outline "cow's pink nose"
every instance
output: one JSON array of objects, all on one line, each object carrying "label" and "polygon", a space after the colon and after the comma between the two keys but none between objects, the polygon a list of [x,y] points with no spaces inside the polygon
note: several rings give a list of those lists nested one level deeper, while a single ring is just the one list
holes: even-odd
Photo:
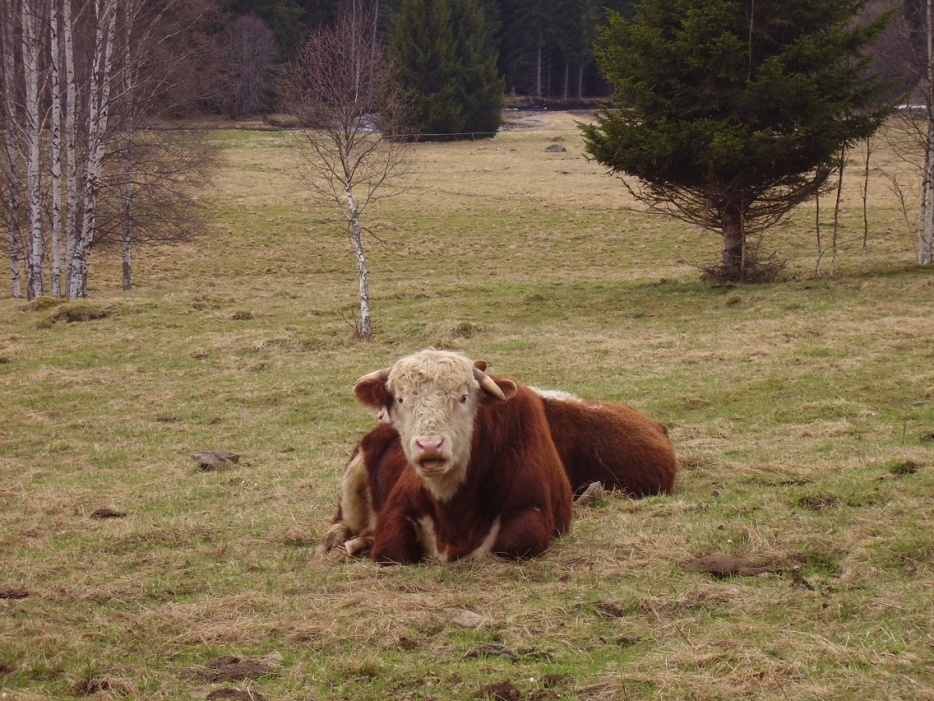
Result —
[{"label": "cow's pink nose", "polygon": [[416,448],[419,454],[420,458],[425,459],[439,458],[443,456],[442,451],[444,439],[440,437],[430,436],[426,436],[417,439],[415,442]]}]

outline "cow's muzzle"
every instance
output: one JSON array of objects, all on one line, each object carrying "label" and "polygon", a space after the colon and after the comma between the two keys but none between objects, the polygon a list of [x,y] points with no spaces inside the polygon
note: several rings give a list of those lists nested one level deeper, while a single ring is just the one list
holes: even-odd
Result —
[{"label": "cow's muzzle", "polygon": [[414,444],[416,461],[422,473],[428,476],[443,473],[446,469],[450,460],[450,456],[447,444],[443,436],[427,435],[415,439]]}]

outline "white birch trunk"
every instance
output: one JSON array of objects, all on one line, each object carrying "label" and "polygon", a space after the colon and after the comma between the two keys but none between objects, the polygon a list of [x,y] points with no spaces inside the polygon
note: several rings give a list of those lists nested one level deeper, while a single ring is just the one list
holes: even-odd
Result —
[{"label": "white birch trunk", "polygon": [[17,122],[13,87],[17,82],[17,75],[14,60],[14,43],[12,14],[14,10],[11,4],[5,6],[0,18],[2,26],[2,37],[0,41],[2,80],[0,99],[7,129],[3,137],[5,149],[4,169],[8,188],[6,195],[6,223],[8,235],[11,284],[11,293],[14,298],[22,297],[20,265],[22,243],[20,221],[20,195],[21,185],[18,168],[19,158],[18,137],[13,127]]},{"label": "white birch trunk", "polygon": [[49,147],[50,151],[50,162],[52,195],[51,210],[51,243],[52,261],[51,294],[55,297],[61,296],[62,267],[61,234],[62,228],[62,96],[60,32],[61,13],[57,0],[50,2],[50,59],[51,115]]},{"label": "white birch trunk", "polygon": [[88,117],[88,150],[86,174],[84,186],[83,216],[80,234],[76,242],[68,293],[69,299],[78,299],[86,295],[91,246],[96,232],[96,207],[103,161],[110,104],[113,44],[116,16],[114,0],[95,0],[95,12],[97,23],[90,87],[90,95]]},{"label": "white birch trunk", "polygon": [[40,121],[38,7],[36,0],[23,0],[21,8],[22,34],[22,53],[24,84],[24,139],[27,233],[27,298],[32,299],[44,295],[43,268],[45,250],[42,223],[41,181],[40,174],[40,147],[42,126]]},{"label": "white birch trunk", "polygon": [[543,78],[542,74],[543,70],[543,40],[542,33],[539,32],[537,44],[536,59],[536,81],[535,96],[539,98],[543,97]]},{"label": "white birch trunk", "polygon": [[922,182],[921,200],[919,214],[917,261],[920,265],[928,265],[932,263],[932,241],[934,241],[934,121],[929,121],[925,141],[925,161]]},{"label": "white birch trunk", "polygon": [[15,298],[22,298],[22,291],[20,269],[21,247],[19,192],[20,185],[16,169],[16,156],[15,149],[11,142],[12,138],[8,133],[6,139],[6,158],[4,159],[5,173],[8,185],[6,212],[6,223],[8,235],[10,276],[11,276],[11,295]]},{"label": "white birch trunk", "polygon": [[925,139],[925,157],[919,214],[917,260],[920,265],[930,265],[932,261],[932,248],[934,248],[934,106],[932,102],[934,98],[934,0],[928,0],[927,7],[927,127]]},{"label": "white birch trunk", "polygon": [[839,221],[842,198],[843,179],[847,155],[847,150],[845,146],[841,148],[840,158],[840,162],[838,170],[838,180],[835,201],[833,219],[830,269],[829,273],[832,277],[835,273],[837,263],[839,230]]},{"label": "white birch trunk", "polygon": [[359,212],[354,201],[352,188],[349,183],[345,191],[349,215],[350,237],[354,248],[358,271],[361,321],[356,333],[360,339],[370,339],[372,335],[372,323],[369,303],[368,272],[362,240],[362,228],[360,223]]},{"label": "white birch trunk", "polygon": [[75,245],[78,237],[77,224],[77,214],[79,207],[79,190],[77,172],[77,91],[75,72],[74,41],[74,26],[70,0],[63,0],[62,5],[63,49],[64,53],[65,85],[64,145],[65,151],[65,183],[67,191],[67,205],[65,211],[64,233],[65,237],[65,274],[66,284],[70,285]]},{"label": "white birch trunk", "polygon": [[865,142],[865,155],[863,175],[863,180],[861,188],[863,226],[863,234],[861,250],[861,261],[864,265],[867,262],[869,226],[868,203],[868,193],[871,175],[870,166],[874,143],[873,142],[873,137],[868,137]]},{"label": "white birch trunk", "polygon": [[121,39],[123,51],[122,89],[125,101],[127,102],[125,131],[126,143],[124,155],[124,190],[121,223],[122,255],[122,289],[128,290],[132,289],[132,219],[134,195],[134,186],[133,179],[135,171],[133,141],[135,133],[137,114],[131,102],[136,89],[136,67],[132,51],[132,36],[137,7],[135,3],[126,3],[124,7],[124,31]]}]

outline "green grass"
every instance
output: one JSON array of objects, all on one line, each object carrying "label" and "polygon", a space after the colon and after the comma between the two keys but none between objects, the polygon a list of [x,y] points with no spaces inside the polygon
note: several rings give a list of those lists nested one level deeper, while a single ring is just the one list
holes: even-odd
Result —
[{"label": "green grass", "polygon": [[[237,130],[216,132],[226,158],[214,195],[214,223],[193,245],[139,251],[134,291],[121,292],[118,256],[95,250],[89,299],[79,304],[29,303],[0,294],[0,598],[0,695],[12,699],[72,698],[202,699],[224,687],[277,699],[474,699],[485,685],[508,681],[524,699],[934,699],[934,442],[934,271],[915,267],[910,240],[882,170],[902,166],[883,152],[870,199],[871,230],[864,262],[857,183],[847,186],[838,273],[814,279],[813,210],[805,206],[765,241],[789,263],[785,282],[728,288],[701,283],[698,268],[717,258],[717,237],[634,211],[620,184],[583,158],[571,117],[555,113],[542,124],[485,142],[417,146],[420,174],[408,192],[367,212],[376,339],[366,344],[350,340],[356,289],[354,262],[336,212],[307,198],[292,176],[286,134]],[[429,344],[455,348],[522,382],[630,403],[668,425],[683,467],[675,494],[632,502],[612,496],[575,514],[574,530],[540,559],[391,567],[315,561],[313,548],[332,516],[342,468],[354,442],[374,421],[350,393],[355,378]],[[768,574],[720,579],[681,567],[689,559],[712,552],[778,564]],[[275,653],[282,659],[260,678],[211,682],[197,671],[226,654],[256,660]],[[221,471],[201,471],[189,454],[212,449],[238,452],[241,462]],[[466,610],[486,619],[477,630],[454,622]],[[503,645],[517,660],[482,653],[488,645]],[[545,153],[554,138],[562,138],[567,153]],[[93,518],[102,507],[126,516]]]}]

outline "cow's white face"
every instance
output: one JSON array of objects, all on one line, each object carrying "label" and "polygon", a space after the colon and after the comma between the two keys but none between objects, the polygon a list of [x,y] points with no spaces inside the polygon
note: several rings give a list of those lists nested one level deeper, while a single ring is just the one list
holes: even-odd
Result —
[{"label": "cow's white face", "polygon": [[[388,419],[399,433],[406,457],[426,486],[441,501],[449,500],[466,478],[477,411],[481,403],[491,397],[500,400],[508,399],[502,388],[480,370],[485,364],[476,364],[461,354],[430,349],[400,359],[388,370],[361,378],[354,388],[358,398],[381,411],[382,420]],[[507,380],[506,387],[510,398],[515,392],[515,385]]]}]

